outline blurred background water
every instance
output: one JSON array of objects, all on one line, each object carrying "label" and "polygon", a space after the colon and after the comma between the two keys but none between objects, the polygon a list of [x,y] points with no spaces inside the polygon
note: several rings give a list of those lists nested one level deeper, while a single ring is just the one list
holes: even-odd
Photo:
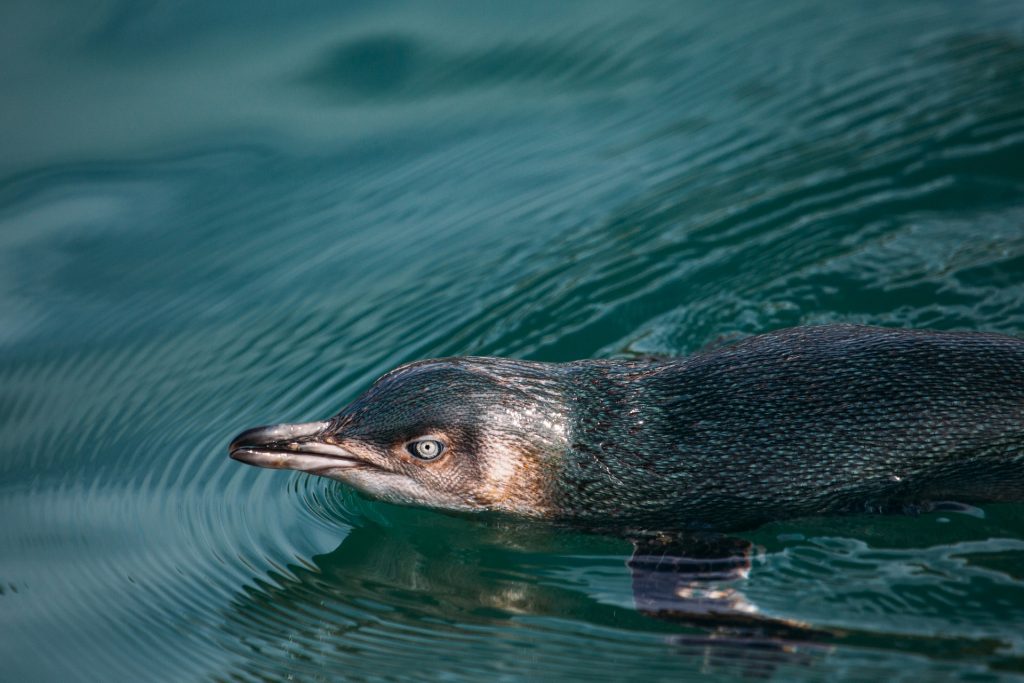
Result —
[{"label": "blurred background water", "polygon": [[699,628],[655,620],[635,610],[623,540],[485,523],[366,502],[336,484],[294,473],[261,471],[227,460],[226,441],[244,426],[328,417],[386,369],[416,358],[471,353],[554,361],[642,353],[687,354],[717,339],[797,324],[836,321],[1024,333],[1024,6],[1018,1],[923,0],[867,3],[639,2],[75,2],[7,0],[0,16],[0,680],[238,680],[555,678],[675,680],[709,672],[725,679],[834,680],[1010,679],[1024,673],[1024,505],[988,506],[982,513],[806,520],[770,525],[744,535],[763,548],[742,590],[765,613],[848,634],[790,657],[701,641]]}]

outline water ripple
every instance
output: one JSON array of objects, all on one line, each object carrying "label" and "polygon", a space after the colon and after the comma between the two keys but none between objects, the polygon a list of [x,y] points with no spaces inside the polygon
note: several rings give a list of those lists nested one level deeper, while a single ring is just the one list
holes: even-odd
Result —
[{"label": "water ripple", "polygon": [[741,590],[765,613],[837,632],[829,643],[758,643],[652,618],[635,609],[625,541],[381,506],[320,478],[243,469],[223,452],[230,435],[255,423],[328,417],[386,369],[415,358],[467,353],[563,360],[600,355],[690,352],[716,341],[792,324],[838,320],[923,327],[1024,331],[1024,27],[1013,2],[824,8],[806,2],[757,9],[677,3],[476,9],[460,6],[310,7],[304,18],[228,7],[189,13],[117,3],[86,17],[71,8],[4,43],[16,60],[0,190],[0,549],[0,679],[95,678],[253,680],[405,677],[675,679],[704,675],[812,680],[997,678],[1024,670],[1021,506],[990,506],[982,518],[960,515],[801,521],[750,532],[762,551]]}]

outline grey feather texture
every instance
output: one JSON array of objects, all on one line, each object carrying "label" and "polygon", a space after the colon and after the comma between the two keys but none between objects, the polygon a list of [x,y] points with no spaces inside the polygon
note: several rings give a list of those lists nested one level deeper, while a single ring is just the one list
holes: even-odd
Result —
[{"label": "grey feather texture", "polygon": [[790,329],[757,336],[731,346],[687,358],[662,362],[585,362],[573,365],[566,382],[572,411],[570,447],[559,477],[559,506],[566,514],[596,522],[616,518],[655,528],[700,527],[734,530],[785,517],[890,508],[898,504],[947,499],[983,501],[1024,500],[1024,341],[996,334],[915,331],[838,325]]}]

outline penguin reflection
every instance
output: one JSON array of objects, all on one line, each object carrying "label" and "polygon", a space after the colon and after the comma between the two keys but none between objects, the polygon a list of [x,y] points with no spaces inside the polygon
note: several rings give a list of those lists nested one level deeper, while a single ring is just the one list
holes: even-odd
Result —
[{"label": "penguin reflection", "polygon": [[[828,650],[820,644],[829,634],[758,614],[735,586],[749,563],[747,545],[741,541],[696,545],[689,558],[679,539],[658,538],[635,540],[630,558],[630,544],[614,537],[552,532],[550,528],[475,524],[431,516],[437,524],[427,529],[410,525],[356,527],[332,553],[312,557],[312,566],[290,566],[292,576],[272,575],[258,588],[239,595],[232,605],[230,632],[259,630],[245,639],[286,642],[291,651],[307,643],[321,652],[325,639],[337,641],[339,650],[351,645],[353,633],[381,629],[379,607],[386,609],[388,624],[398,630],[419,628],[428,622],[431,629],[458,632],[460,627],[508,625],[519,615],[574,619],[591,625],[643,633],[662,633],[670,650],[696,663],[697,668],[722,667],[748,675],[770,674],[778,664],[808,664]],[[598,599],[578,587],[583,582],[564,578],[585,570],[626,580],[629,571],[635,610]],[[694,562],[693,553],[718,556]]]}]

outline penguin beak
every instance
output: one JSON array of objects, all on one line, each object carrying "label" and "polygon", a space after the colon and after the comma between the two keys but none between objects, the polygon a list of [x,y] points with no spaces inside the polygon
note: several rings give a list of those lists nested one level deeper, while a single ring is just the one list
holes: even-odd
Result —
[{"label": "penguin beak", "polygon": [[317,474],[326,474],[330,471],[366,464],[349,451],[338,445],[326,442],[323,438],[330,427],[330,421],[320,421],[307,423],[271,425],[247,430],[235,437],[228,449],[231,458],[251,465],[275,469],[292,469]]}]

